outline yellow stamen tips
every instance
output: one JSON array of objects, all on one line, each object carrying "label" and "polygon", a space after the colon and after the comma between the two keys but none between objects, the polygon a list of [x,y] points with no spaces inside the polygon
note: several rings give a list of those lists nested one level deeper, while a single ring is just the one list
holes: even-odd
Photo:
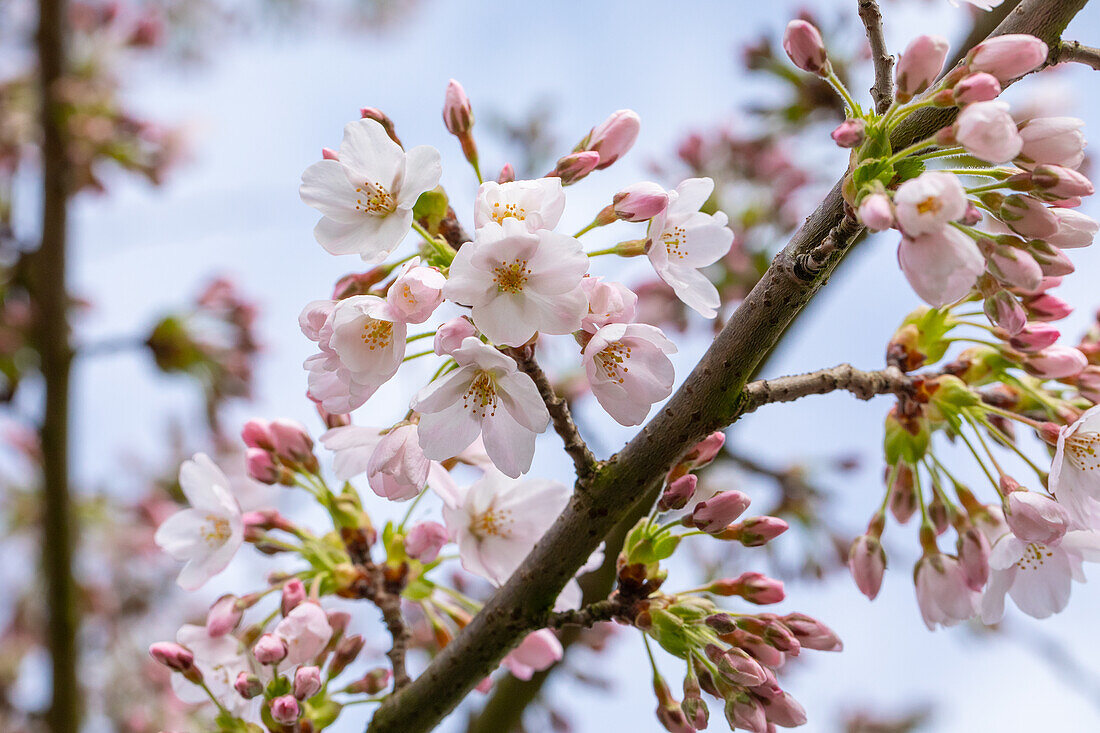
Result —
[{"label": "yellow stamen tips", "polygon": [[674,256],[683,259],[687,256],[687,252],[683,248],[686,243],[686,232],[683,227],[677,226],[661,234],[661,240],[665,247],[670,257]]},{"label": "yellow stamen tips", "polygon": [[614,342],[595,355],[595,363],[606,379],[622,384],[625,380],[625,375],[629,370],[627,363],[631,354],[631,348],[621,342]]},{"label": "yellow stamen tips", "polygon": [[384,216],[394,211],[397,207],[396,198],[381,185],[365,180],[355,191],[361,197],[356,199],[355,209],[376,216]]},{"label": "yellow stamen tips", "polygon": [[1100,433],[1090,432],[1086,433],[1077,433],[1066,439],[1065,444],[1065,453],[1073,466],[1084,471],[1093,471],[1100,467]]},{"label": "yellow stamen tips", "polygon": [[495,415],[497,402],[496,386],[489,372],[481,371],[476,376],[463,396],[463,405],[465,409],[473,411],[479,418],[491,417]]},{"label": "yellow stamen tips", "polygon": [[207,515],[205,518],[205,524],[201,531],[201,536],[206,543],[211,546],[215,546],[223,544],[228,540],[231,535],[231,529],[228,520],[223,517],[215,515]]},{"label": "yellow stamen tips", "polygon": [[1034,543],[1029,543],[1025,549],[1023,557],[1016,562],[1016,567],[1022,570],[1038,570],[1043,566],[1047,558],[1051,557],[1054,552],[1045,546]]},{"label": "yellow stamen tips", "polygon": [[514,294],[522,291],[532,271],[527,265],[527,261],[518,259],[502,264],[493,269],[493,279],[497,286],[499,292],[505,292]]},{"label": "yellow stamen tips", "polygon": [[503,220],[512,217],[522,221],[526,220],[526,210],[514,203],[502,204],[498,202],[492,204],[490,215],[491,219],[501,225]]},{"label": "yellow stamen tips", "polygon": [[392,342],[393,336],[393,323],[389,321],[368,318],[363,325],[361,336],[361,340],[371,351],[384,348]]},{"label": "yellow stamen tips", "polygon": [[508,539],[511,535],[510,528],[513,523],[512,512],[508,510],[490,509],[475,517],[470,527],[471,532],[480,538],[493,537]]},{"label": "yellow stamen tips", "polygon": [[916,208],[918,213],[922,215],[931,213],[932,214],[938,213],[942,207],[941,201],[936,196],[931,196],[917,204]]}]

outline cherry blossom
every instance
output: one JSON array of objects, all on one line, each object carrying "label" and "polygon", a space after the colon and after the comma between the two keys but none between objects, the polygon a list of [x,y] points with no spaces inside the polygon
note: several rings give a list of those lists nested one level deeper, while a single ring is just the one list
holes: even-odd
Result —
[{"label": "cherry blossom", "polygon": [[582,279],[582,285],[588,301],[588,314],[583,317],[581,326],[587,332],[594,333],[602,327],[611,323],[628,323],[634,319],[638,300],[638,295],[621,283],[605,280],[601,277],[589,275]]},{"label": "cherry blossom", "polygon": [[728,253],[733,241],[733,232],[726,226],[728,219],[722,211],[711,215],[698,211],[713,193],[714,181],[708,178],[685,179],[674,191],[669,192],[669,203],[666,209],[651,220],[647,234],[647,255],[659,277],[671,286],[682,301],[705,317],[714,318],[721,303],[717,288],[698,270],[715,262]]},{"label": "cherry blossom", "polygon": [[937,625],[950,626],[972,617],[976,613],[980,594],[970,588],[965,571],[956,558],[940,553],[929,553],[922,557],[916,569],[916,594],[922,617],[929,630],[934,630]]},{"label": "cherry blossom", "polygon": [[518,370],[515,361],[474,337],[468,337],[452,355],[461,367],[432,382],[418,393],[412,401],[412,408],[420,413],[419,438],[425,455],[434,460],[444,460],[457,455],[482,433],[487,454],[501,471],[514,478],[529,469],[534,450],[535,436],[546,428],[549,422],[549,414],[531,378]]},{"label": "cherry blossom", "polygon": [[506,219],[513,218],[522,223],[531,233],[541,229],[553,229],[557,224],[564,210],[566,200],[561,179],[557,177],[548,177],[532,180],[524,180],[502,183],[488,181],[480,185],[475,203],[474,224],[476,229],[491,223],[501,225]]},{"label": "cherry blossom", "polygon": [[406,152],[390,138],[382,124],[372,119],[361,119],[346,124],[337,160],[323,160],[313,164],[303,173],[300,194],[305,203],[321,212],[322,216],[314,231],[317,241],[333,255],[358,254],[367,263],[381,262],[404,238],[411,228],[413,216],[412,209],[420,195],[438,185],[442,170],[438,151],[429,146],[418,146]]},{"label": "cherry blossom", "polygon": [[652,405],[671,394],[674,378],[674,367],[666,354],[676,353],[676,346],[657,328],[647,324],[612,323],[600,328],[585,347],[582,358],[593,393],[603,408],[619,423],[626,426],[639,425],[644,421]]},{"label": "cherry blossom", "polygon": [[231,493],[229,479],[207,455],[200,453],[183,463],[179,473],[179,485],[190,505],[188,509],[181,510],[164,521],[156,531],[155,543],[173,557],[186,562],[177,579],[178,585],[187,590],[195,590],[226,567],[243,541],[243,525],[240,505]]},{"label": "cherry blossom", "polygon": [[588,260],[576,239],[544,229],[530,232],[523,222],[508,216],[501,225],[491,222],[479,228],[473,241],[460,249],[451,266],[444,293],[448,299],[472,307],[472,322],[495,344],[521,346],[539,331],[548,334],[565,334],[579,329],[588,304],[580,282],[588,268]]},{"label": "cherry blossom", "polygon": [[955,128],[955,136],[959,144],[975,156],[991,163],[1002,163],[1013,159],[1020,153],[1023,143],[1014,120],[1009,113],[1007,103],[999,101],[985,101],[967,105],[960,113]]},{"label": "cherry blossom", "polygon": [[898,189],[894,198],[897,219],[904,233],[910,237],[914,237],[938,230],[948,223],[962,218],[967,208],[966,195],[957,176],[941,172],[927,172],[902,184]]},{"label": "cherry blossom", "polygon": [[[177,641],[194,655],[193,665],[202,673],[203,680],[214,696],[222,705],[239,717],[252,717],[255,706],[237,693],[234,684],[241,673],[255,674],[254,664],[238,640],[230,635],[210,636],[204,626],[187,624],[177,631]],[[210,700],[201,688],[189,683],[180,675],[172,675],[171,682],[173,690],[180,700],[190,703],[201,703]]]},{"label": "cherry blossom", "polygon": [[1049,482],[1050,490],[1070,513],[1071,517],[1082,526],[1095,526],[1100,523],[1100,406],[1094,406],[1088,410],[1075,422],[1061,430],[1057,438],[1056,449],[1050,472]]},{"label": "cherry blossom", "polygon": [[287,654],[281,664],[291,667],[311,661],[325,647],[333,633],[325,612],[316,602],[306,601],[295,606],[275,627],[274,635],[286,644]]},{"label": "cherry blossom", "polygon": [[391,315],[408,323],[421,323],[428,319],[443,300],[442,290],[446,282],[445,276],[436,268],[419,265],[419,257],[415,257],[404,265],[388,290],[387,301]]},{"label": "cherry blossom", "polygon": [[1051,544],[1024,541],[1012,534],[1005,534],[994,544],[990,556],[991,578],[981,600],[981,619],[988,624],[998,623],[1004,615],[1005,594],[1010,595],[1020,610],[1036,618],[1044,618],[1064,610],[1069,600],[1073,579],[1081,583],[1085,580],[1081,566],[1083,561],[1100,562],[1100,533],[1090,530],[1071,530],[1058,542]]},{"label": "cherry blossom", "polygon": [[460,503],[454,507],[444,507],[443,516],[448,529],[457,542],[462,565],[468,571],[485,578],[497,585],[502,585],[515,570],[564,508],[569,500],[570,489],[561,483],[541,479],[511,480],[499,471],[488,470],[482,478],[460,493]]},{"label": "cherry blossom", "polygon": [[903,237],[898,252],[899,264],[915,292],[930,305],[940,307],[956,301],[967,294],[985,269],[985,261],[977,245],[971,237],[951,225],[943,227],[913,238]]},{"label": "cherry blossom", "polygon": [[509,670],[514,677],[523,680],[530,680],[534,672],[546,669],[562,658],[564,650],[558,638],[549,629],[541,629],[527,635],[522,642],[503,659],[501,664]]}]

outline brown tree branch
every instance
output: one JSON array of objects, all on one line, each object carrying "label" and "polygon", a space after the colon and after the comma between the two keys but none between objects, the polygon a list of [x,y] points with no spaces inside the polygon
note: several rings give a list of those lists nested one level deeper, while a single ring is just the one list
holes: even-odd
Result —
[{"label": "brown tree branch", "polygon": [[811,395],[819,395],[841,390],[848,391],[860,399],[867,400],[879,394],[906,394],[912,389],[913,378],[892,366],[880,371],[861,371],[848,364],[842,364],[834,367],[800,375],[758,380],[744,385],[744,399],[741,414],[747,414],[766,404],[789,402]]},{"label": "brown tree branch", "polygon": [[31,264],[30,290],[35,314],[35,344],[40,356],[45,392],[45,404],[40,428],[43,492],[42,521],[42,562],[46,579],[48,643],[51,659],[52,695],[47,720],[51,733],[76,733],[80,724],[80,688],[76,673],[78,661],[78,610],[72,568],[74,525],[69,486],[69,405],[71,352],[66,277],[67,219],[70,179],[63,104],[57,92],[66,69],[67,8],[65,0],[39,0],[37,43],[41,108],[43,192],[41,241]]},{"label": "brown tree branch", "polygon": [[555,612],[548,617],[546,626],[552,628],[561,628],[566,626],[589,627],[593,626],[597,623],[610,621],[623,611],[623,605],[614,598],[609,598],[589,604],[578,609]]},{"label": "brown tree branch", "polygon": [[1071,62],[1083,64],[1100,71],[1100,48],[1086,46],[1077,41],[1069,42],[1064,41],[1059,44],[1053,54],[1052,64]]},{"label": "brown tree branch", "polygon": [[355,587],[359,597],[372,601],[382,612],[383,620],[392,638],[391,648],[386,652],[392,667],[395,691],[400,690],[411,682],[406,665],[406,655],[411,635],[401,609],[401,601],[407,566],[403,566],[395,573],[387,566],[380,566],[373,562],[370,553],[371,542],[366,531],[345,529],[340,533],[350,558],[362,573]]},{"label": "brown tree branch", "polygon": [[[650,500],[659,490],[662,476],[675,461],[707,434],[732,423],[741,415],[745,402],[742,389],[758,363],[784,332],[787,325],[825,283],[861,229],[846,211],[839,181],[754,287],[678,391],[623,450],[600,467],[588,482],[579,482],[568,506],[506,583],[485,604],[481,612],[436,657],[421,676],[380,705],[367,729],[372,732],[419,733],[431,730],[531,630],[544,625],[559,592],[607,534],[641,502]],[[1025,0],[994,33],[1030,33],[1052,44],[1088,0]],[[895,150],[922,139],[951,121],[951,111],[922,110],[906,120],[891,137]]]},{"label": "brown tree branch", "polygon": [[578,480],[586,480],[598,469],[598,463],[581,436],[565,400],[556,395],[548,379],[534,357],[534,346],[529,346],[517,348],[508,347],[503,350],[517,362],[520,369],[532,378],[550,414],[554,428],[563,441],[565,450],[573,460]]},{"label": "brown tree branch", "polygon": [[872,54],[872,58],[875,74],[875,81],[870,90],[877,112],[882,115],[890,105],[893,97],[893,76],[894,58],[888,51],[883,32],[882,14],[876,0],[859,0],[858,13],[865,27]]}]

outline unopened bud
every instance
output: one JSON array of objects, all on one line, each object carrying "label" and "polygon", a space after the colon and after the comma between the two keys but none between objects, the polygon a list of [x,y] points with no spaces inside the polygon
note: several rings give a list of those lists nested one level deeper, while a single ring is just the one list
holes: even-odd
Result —
[{"label": "unopened bud", "polygon": [[303,582],[299,578],[294,578],[285,583],[282,589],[281,602],[281,612],[285,616],[294,608],[306,599],[306,590]]},{"label": "unopened bud", "polygon": [[277,722],[286,725],[294,724],[297,721],[300,714],[300,708],[297,699],[292,695],[283,695],[272,700],[270,704],[271,717]]},{"label": "unopened bud", "polygon": [[314,696],[322,689],[322,684],[320,670],[317,666],[302,666],[297,669],[295,674],[293,686],[293,693],[294,697],[300,700],[305,700]]},{"label": "unopened bud", "polygon": [[831,132],[831,137],[838,146],[842,148],[855,148],[862,144],[866,136],[866,123],[861,119],[847,119]]},{"label": "unopened bud", "polygon": [[286,643],[281,638],[270,633],[266,633],[261,636],[253,647],[252,650],[253,655],[260,664],[276,664],[284,659],[288,653],[288,649]]},{"label": "unopened bud", "polygon": [[785,532],[789,527],[788,523],[781,518],[769,516],[763,516],[748,519],[739,523],[739,540],[745,547],[756,547],[761,546]]},{"label": "unopened bud", "polygon": [[705,532],[716,533],[723,531],[728,525],[739,517],[749,507],[751,500],[747,495],[739,491],[725,491],[717,494],[711,498],[696,505],[690,517],[691,524]]},{"label": "unopened bud", "polygon": [[662,511],[678,510],[684,508],[691,499],[695,492],[697,484],[697,477],[693,474],[685,474],[670,483],[665,490],[660,499],[658,508]]},{"label": "unopened bud", "polygon": [[238,675],[234,683],[234,689],[245,699],[251,699],[261,694],[263,691],[264,686],[258,676],[242,670]]},{"label": "unopened bud", "polygon": [[658,184],[650,182],[639,182],[626,187],[614,196],[612,205],[615,216],[623,221],[638,222],[648,221],[662,212],[667,208],[669,198],[667,192]]},{"label": "unopened bud", "polygon": [[208,612],[206,623],[207,634],[212,637],[224,636],[236,627],[242,618],[243,612],[239,607],[237,597],[229,593],[217,599]]},{"label": "unopened bud", "polygon": [[869,535],[862,535],[853,542],[850,548],[848,558],[848,567],[858,589],[870,600],[874,600],[881,588],[886,564],[886,556],[879,539]]},{"label": "unopened bud", "polygon": [[546,177],[559,177],[564,185],[570,185],[582,179],[597,168],[600,158],[599,153],[592,151],[583,151],[566,155],[559,159],[555,167]]},{"label": "unopened bud", "polygon": [[783,39],[783,47],[787,54],[795,65],[802,70],[822,76],[827,76],[831,70],[823,40],[819,31],[815,26],[805,20],[798,19],[790,21],[786,28]]},{"label": "unopened bud", "polygon": [[462,86],[458,81],[451,79],[448,84],[445,94],[445,98],[443,110],[443,120],[448,131],[453,135],[461,137],[469,132],[475,122],[470,102]]}]

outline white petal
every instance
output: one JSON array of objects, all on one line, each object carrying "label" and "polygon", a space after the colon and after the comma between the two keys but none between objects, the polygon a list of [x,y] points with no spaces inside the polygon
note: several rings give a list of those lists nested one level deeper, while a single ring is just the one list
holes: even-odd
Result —
[{"label": "white petal", "polygon": [[432,460],[445,460],[455,456],[472,443],[482,428],[481,422],[459,402],[441,411],[422,414],[418,428],[419,442],[426,457]]},{"label": "white petal", "polygon": [[401,185],[397,204],[412,209],[421,194],[434,188],[438,185],[442,172],[440,152],[431,146],[423,145],[408,150],[406,154],[405,175]]},{"label": "white petal", "polygon": [[530,469],[534,451],[536,435],[516,422],[507,410],[498,410],[495,415],[487,416],[482,422],[482,433],[487,453],[500,471],[510,477],[515,478]]}]

